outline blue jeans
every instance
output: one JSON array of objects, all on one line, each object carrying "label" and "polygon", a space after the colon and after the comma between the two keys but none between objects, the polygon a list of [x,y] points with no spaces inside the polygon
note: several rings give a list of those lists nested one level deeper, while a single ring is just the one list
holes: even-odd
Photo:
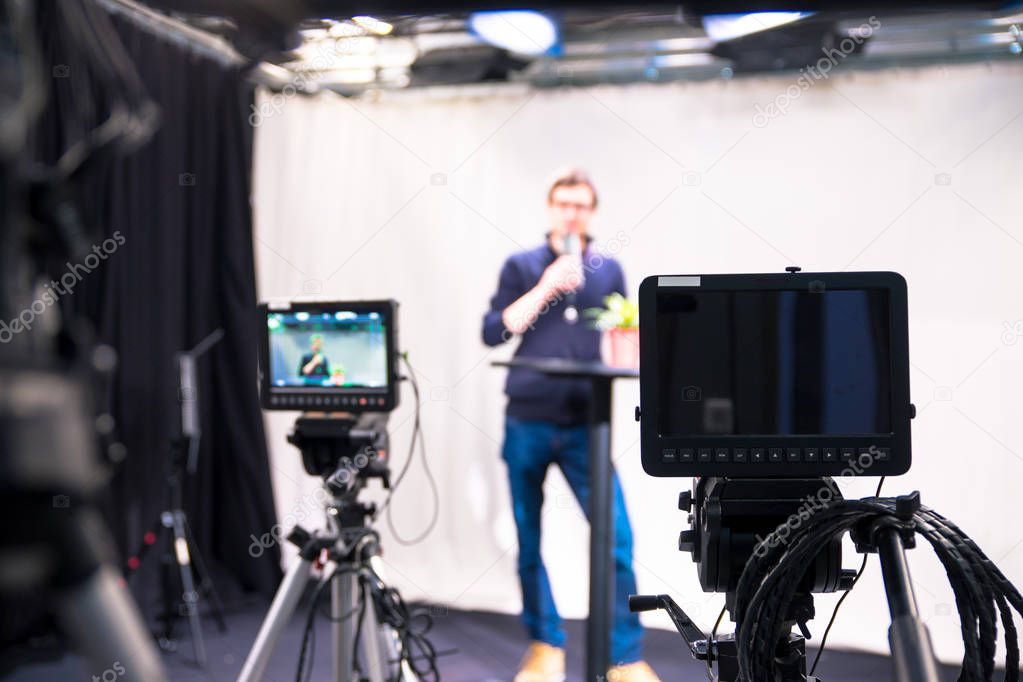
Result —
[{"label": "blue jeans", "polygon": [[[588,519],[590,514],[590,495],[588,435],[586,426],[564,427],[541,421],[526,421],[507,416],[502,456],[507,464],[519,545],[518,570],[522,588],[523,608],[522,618],[530,639],[561,647],[565,644],[565,634],[554,601],[547,573],[540,554],[542,487],[548,467],[553,463],[559,466]],[[637,593],[635,576],[632,567],[633,537],[617,473],[613,477],[613,509],[615,528],[614,557],[615,579],[614,616],[611,635],[612,665],[640,661],[642,631],[637,614],[630,613],[627,605],[628,595]]]}]

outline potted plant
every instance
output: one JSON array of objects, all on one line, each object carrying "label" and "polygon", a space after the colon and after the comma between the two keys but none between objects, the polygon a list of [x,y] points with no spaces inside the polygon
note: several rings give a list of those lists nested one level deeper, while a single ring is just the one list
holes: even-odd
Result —
[{"label": "potted plant", "polygon": [[604,298],[604,308],[592,308],[585,311],[594,321],[596,328],[601,330],[609,338],[610,354],[609,364],[616,367],[639,369],[639,331],[638,327],[639,311],[638,305],[630,301],[619,293],[613,293]]}]

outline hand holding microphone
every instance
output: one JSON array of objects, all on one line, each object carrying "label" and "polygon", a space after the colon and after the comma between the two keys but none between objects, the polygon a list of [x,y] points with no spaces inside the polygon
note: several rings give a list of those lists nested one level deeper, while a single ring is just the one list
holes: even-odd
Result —
[{"label": "hand holding microphone", "polygon": [[582,242],[579,235],[575,233],[569,233],[564,240],[564,257],[570,258],[575,271],[573,279],[573,285],[570,289],[565,301],[564,318],[570,324],[574,324],[578,321],[579,313],[576,304],[576,290],[582,287],[584,283],[584,273],[582,267],[582,259],[583,251]]}]

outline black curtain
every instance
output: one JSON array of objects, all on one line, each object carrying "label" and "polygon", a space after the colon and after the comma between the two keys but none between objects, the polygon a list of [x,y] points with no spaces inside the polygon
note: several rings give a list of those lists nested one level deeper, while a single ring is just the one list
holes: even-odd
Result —
[{"label": "black curtain", "polygon": [[[123,560],[140,550],[145,532],[159,530],[159,514],[169,503],[166,479],[180,401],[194,396],[178,396],[175,352],[191,348],[218,327],[225,337],[199,361],[200,381],[197,391],[203,429],[197,473],[187,481],[185,508],[200,550],[228,603],[237,588],[271,594],[280,578],[280,548],[271,547],[253,557],[249,546],[276,523],[267,453],[255,380],[257,323],[250,188],[252,132],[247,120],[253,95],[242,68],[183,43],[156,34],[128,19],[113,17],[115,28],[150,97],[160,108],[159,130],[141,150],[90,169],[79,185],[85,225],[96,228],[95,245],[112,238],[118,246],[61,303],[90,320],[99,339],[115,348],[120,359],[113,382],[103,397],[117,424],[117,436],[127,449],[103,503]],[[46,57],[55,66],[51,99],[39,132],[41,156],[51,158],[82,132],[68,121],[87,103],[96,122],[105,115],[101,93],[96,91],[87,62],[72,47],[57,1],[38,4]],[[158,601],[159,549],[152,549],[130,582],[145,611],[153,616]]]}]

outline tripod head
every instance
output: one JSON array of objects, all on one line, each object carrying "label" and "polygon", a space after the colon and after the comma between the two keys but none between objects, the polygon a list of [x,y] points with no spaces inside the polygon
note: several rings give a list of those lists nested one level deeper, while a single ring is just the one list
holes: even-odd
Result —
[{"label": "tripod head", "polygon": [[[690,513],[691,529],[680,532],[679,549],[691,553],[704,591],[733,594],[746,563],[754,553],[764,551],[763,540],[782,525],[794,530],[808,517],[834,500],[843,499],[832,478],[802,479],[735,479],[708,477],[695,479],[693,492],[685,491],[679,495],[679,508]],[[823,593],[846,589],[855,574],[841,569],[841,542],[837,538],[822,549],[807,572],[800,590],[808,595],[814,592]],[[730,598],[727,605],[730,610],[735,606]]]},{"label": "tripod head", "polygon": [[333,496],[338,500],[353,499],[371,478],[380,478],[385,488],[390,488],[390,470],[385,459],[380,456],[379,443],[385,434],[376,429],[357,428],[358,420],[354,415],[342,413],[322,413],[318,414],[305,414],[297,419],[287,441],[301,450],[304,468],[311,475],[322,477]]},{"label": "tripod head", "polygon": [[[780,528],[794,530],[819,509],[842,497],[832,479],[733,479],[709,477],[694,480],[693,491],[683,491],[679,497],[679,509],[690,512],[691,529],[680,532],[679,549],[691,553],[704,591],[726,593],[726,606],[735,622],[743,615],[737,612],[736,592],[742,572],[751,557],[768,549],[768,542],[783,541],[788,537]],[[823,546],[809,565],[796,593],[782,619],[781,636],[776,644],[776,659],[785,675],[784,680],[805,680],[805,639],[810,637],[806,624],[815,614],[812,594],[849,589],[856,572],[842,569],[841,537],[835,537]],[[697,660],[717,661],[719,681],[736,680],[739,675],[735,637],[731,635],[711,642],[667,594],[654,597],[636,597],[630,600],[630,610],[637,611],[665,609]],[[800,634],[792,633],[798,627]]]}]

